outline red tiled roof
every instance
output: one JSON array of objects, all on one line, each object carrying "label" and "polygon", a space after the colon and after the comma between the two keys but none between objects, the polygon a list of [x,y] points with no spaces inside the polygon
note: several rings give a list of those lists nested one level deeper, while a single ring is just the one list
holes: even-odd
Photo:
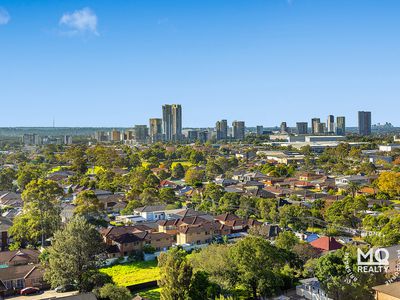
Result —
[{"label": "red tiled roof", "polygon": [[313,247],[323,251],[328,251],[337,250],[343,247],[343,245],[338,242],[332,237],[328,237],[324,236],[326,237],[321,237],[318,239],[317,239],[310,243]]}]

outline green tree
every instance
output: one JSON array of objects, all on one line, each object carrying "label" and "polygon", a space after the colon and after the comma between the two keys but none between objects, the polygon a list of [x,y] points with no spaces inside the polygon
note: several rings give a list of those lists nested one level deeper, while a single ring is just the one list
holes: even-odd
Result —
[{"label": "green tree", "polygon": [[237,210],[240,203],[240,195],[236,193],[227,192],[229,193],[225,193],[220,199],[219,204],[219,208],[220,212],[229,212],[233,213]]},{"label": "green tree", "polygon": [[48,263],[45,269],[45,279],[51,284],[52,288],[63,285],[72,284],[76,285],[80,291],[86,292],[91,290],[98,284],[102,284],[102,282],[95,282],[100,278],[98,268],[102,263],[100,254],[102,254],[105,248],[100,235],[96,228],[88,223],[83,217],[76,216],[69,222],[63,230],[60,230],[55,233],[52,245],[49,249]]},{"label": "green tree", "polygon": [[247,237],[232,246],[230,254],[237,270],[238,276],[238,280],[248,291],[252,295],[253,299],[258,299],[259,295],[265,296],[273,294],[283,285],[282,277],[281,279],[279,272],[284,265],[284,261],[280,250],[261,237]]},{"label": "green tree", "polygon": [[95,191],[87,190],[80,193],[79,193],[74,201],[74,203],[76,206],[74,212],[75,214],[80,215],[84,217],[88,220],[90,219],[99,217],[103,209],[103,205],[99,200],[94,192]]},{"label": "green tree", "polygon": [[390,172],[385,172],[381,173],[376,181],[376,184],[381,192],[385,193],[391,196],[391,197],[395,197],[399,195],[400,193],[400,172],[394,172],[388,171]]},{"label": "green tree", "polygon": [[167,204],[171,204],[176,202],[178,200],[175,194],[175,191],[171,188],[162,188],[161,190],[160,188],[159,197],[160,201]]},{"label": "green tree", "polygon": [[[46,238],[52,236],[53,232],[59,228],[61,219],[60,218],[60,214],[59,197],[63,195],[63,191],[55,181],[39,179],[31,181],[26,187],[22,194],[22,198],[24,203],[23,210],[23,214],[34,223],[38,224],[41,238],[41,243],[43,246]],[[38,229],[37,225],[29,228],[33,230]],[[30,236],[36,235],[31,231]]]},{"label": "green tree", "polygon": [[204,170],[192,168],[186,171],[185,178],[185,182],[190,185],[195,185],[195,184],[200,182],[201,183],[205,178],[205,174]]},{"label": "green tree", "polygon": [[39,179],[41,177],[42,173],[41,169],[36,165],[30,164],[25,164],[21,166],[20,166],[18,171],[17,174],[17,181],[18,187],[22,190],[24,190],[27,185],[33,180],[35,179]]},{"label": "green tree", "polygon": [[238,275],[234,264],[233,259],[230,255],[230,246],[225,244],[212,244],[207,247],[201,250],[200,252],[194,253],[190,256],[190,261],[193,266],[195,272],[204,272],[208,274],[210,281],[215,283],[219,285],[223,290],[232,290],[236,283],[238,279]]},{"label": "green tree", "polygon": [[281,231],[275,241],[275,246],[277,246],[279,248],[291,251],[295,245],[299,243],[300,241],[293,232],[289,231]]},{"label": "green tree", "polygon": [[121,286],[117,286],[111,283],[108,283],[99,289],[98,293],[101,299],[110,300],[131,300],[132,296],[129,290],[125,287]]},{"label": "green tree", "polygon": [[193,270],[188,261],[186,255],[187,255],[185,251],[177,248],[173,248],[166,253],[161,253],[158,260],[158,264],[160,268],[160,278],[158,282],[158,286],[162,288],[161,293],[161,300],[185,300],[189,298],[189,293],[191,282],[192,274]]},{"label": "green tree", "polygon": [[79,145],[74,145],[72,146],[67,148],[64,155],[65,159],[71,164],[71,169],[75,171],[79,174],[85,174],[88,168],[87,167],[88,160],[87,159],[86,150],[87,150],[85,146]]},{"label": "green tree", "polygon": [[[328,294],[331,297],[338,300],[357,299],[363,300],[374,299],[372,287],[384,283],[384,278],[383,274],[376,273],[360,272],[357,271],[357,262],[356,247],[347,247],[327,254],[318,259],[315,271],[317,277],[320,281],[324,289]],[[355,276],[355,280],[351,276],[351,275]]]},{"label": "green tree", "polygon": [[177,179],[181,179],[185,177],[185,170],[181,163],[178,163],[173,167],[172,172],[172,178]]},{"label": "green tree", "polygon": [[144,183],[144,187],[147,188],[158,188],[159,184],[160,186],[160,181],[158,177],[153,174],[149,174],[146,179]]},{"label": "green tree", "polygon": [[11,168],[5,168],[0,171],[0,190],[12,190],[13,186],[13,182],[16,178],[16,172]]},{"label": "green tree", "polygon": [[135,209],[142,206],[142,203],[140,201],[134,200],[132,200],[128,202],[127,206],[123,209],[121,210],[121,214],[124,215],[128,215],[133,214],[134,210]]},{"label": "green tree", "polygon": [[308,227],[308,223],[306,217],[310,216],[310,214],[309,210],[301,206],[293,205],[285,205],[279,209],[280,225],[283,227],[291,226],[295,231],[303,231],[307,229]]}]

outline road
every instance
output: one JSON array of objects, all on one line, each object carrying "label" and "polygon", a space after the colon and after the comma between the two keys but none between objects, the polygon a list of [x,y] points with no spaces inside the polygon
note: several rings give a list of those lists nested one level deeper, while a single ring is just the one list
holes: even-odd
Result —
[{"label": "road", "polygon": [[78,292],[77,291],[62,293],[57,293],[53,290],[46,290],[48,291],[44,291],[40,294],[33,295],[27,296],[17,296],[7,297],[4,299],[9,300],[34,300],[49,299],[53,299],[60,298],[64,297],[78,294]]}]

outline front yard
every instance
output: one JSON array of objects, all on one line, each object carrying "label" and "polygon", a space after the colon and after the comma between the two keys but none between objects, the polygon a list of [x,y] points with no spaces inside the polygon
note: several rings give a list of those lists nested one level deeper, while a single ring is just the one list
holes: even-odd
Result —
[{"label": "front yard", "polygon": [[159,269],[157,265],[157,261],[156,260],[152,261],[143,261],[124,264],[107,267],[100,269],[100,271],[111,276],[116,285],[123,286],[127,286],[153,281],[159,279]]}]

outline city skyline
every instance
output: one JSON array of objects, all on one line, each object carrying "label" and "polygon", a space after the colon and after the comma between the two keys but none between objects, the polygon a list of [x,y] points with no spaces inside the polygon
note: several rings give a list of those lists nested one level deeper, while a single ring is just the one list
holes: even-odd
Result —
[{"label": "city skyline", "polygon": [[96,1],[31,1],[27,3],[5,0],[1,4],[0,40],[2,47],[0,80],[2,111],[8,112],[0,119],[0,127],[19,126],[51,126],[54,118],[56,127],[114,126],[129,127],[135,124],[147,124],[149,116],[155,114],[163,103],[181,103],[185,108],[183,127],[207,127],[221,119],[234,120],[245,120],[248,126],[275,126],[285,120],[290,125],[319,116],[325,121],[328,114],[346,116],[348,126],[357,126],[357,111],[366,110],[374,112],[373,123],[389,122],[399,126],[395,109],[387,109],[397,104],[400,42],[396,38],[400,21],[397,17],[400,5],[397,1],[363,1],[362,5],[342,0],[332,2],[275,0],[269,1],[211,1],[171,2],[153,1],[135,2],[113,1],[113,4]]}]

